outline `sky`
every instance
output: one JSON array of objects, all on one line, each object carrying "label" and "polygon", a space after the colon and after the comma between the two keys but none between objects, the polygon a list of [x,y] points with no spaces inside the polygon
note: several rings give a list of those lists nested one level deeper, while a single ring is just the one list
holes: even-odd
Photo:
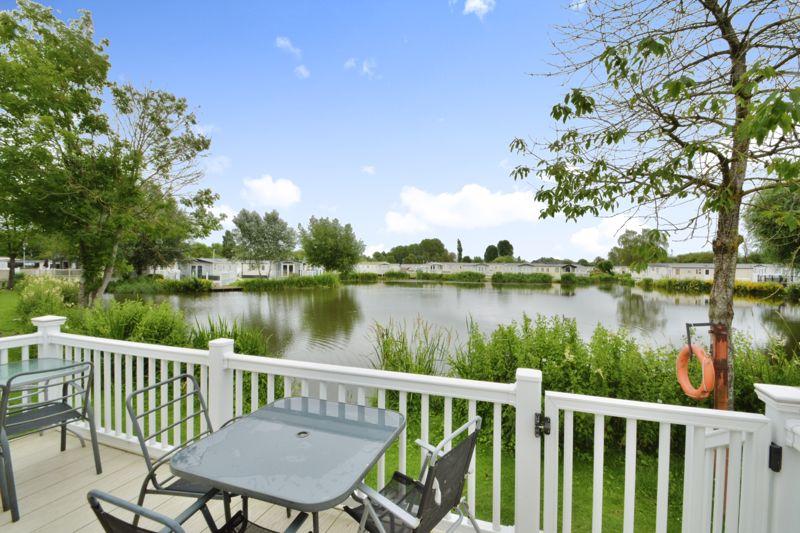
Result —
[{"label": "sky", "polygon": [[[514,136],[543,140],[553,131],[549,110],[564,94],[563,80],[535,75],[549,71],[556,25],[576,16],[575,7],[561,1],[483,0],[445,0],[314,2],[299,1],[243,2],[173,1],[103,2],[47,1],[63,19],[74,18],[80,8],[92,12],[97,37],[110,40],[111,80],[166,90],[186,98],[198,117],[199,129],[212,138],[210,154],[200,163],[206,172],[201,184],[221,195],[216,210],[227,215],[226,228],[239,209],[276,210],[292,225],[306,223],[311,216],[335,217],[352,225],[369,252],[438,236],[452,252],[460,238],[466,255],[482,255],[487,245],[508,238],[522,257],[592,258],[608,253],[623,225],[637,229],[642,223],[619,214],[568,222],[560,218],[541,220],[533,196],[535,184],[514,181],[508,173],[519,161],[507,148]],[[670,249],[676,253],[708,248],[703,240],[672,242]],[[0,0],[0,9],[13,8],[13,2]]]}]

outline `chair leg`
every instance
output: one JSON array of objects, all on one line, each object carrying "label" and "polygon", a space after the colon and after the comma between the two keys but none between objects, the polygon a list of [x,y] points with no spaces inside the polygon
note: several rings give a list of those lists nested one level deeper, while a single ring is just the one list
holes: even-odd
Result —
[{"label": "chair leg", "polygon": [[466,501],[462,501],[459,505],[460,510],[461,510],[470,522],[473,528],[477,533],[481,533],[481,530],[477,523],[468,506]]},{"label": "chair leg", "polygon": [[[96,471],[99,476],[102,472],[102,468],[99,447],[94,417],[91,405],[87,405],[87,418],[90,430],[90,435],[92,446]],[[62,441],[63,437],[64,433],[62,433]]]},{"label": "chair leg", "polygon": [[63,423],[62,425],[61,423],[60,447],[60,451],[63,452],[67,449],[66,448],[67,424]]},{"label": "chair leg", "polygon": [[1,451],[0,454],[0,503],[2,506],[2,512],[8,511],[7,493],[7,489],[5,477],[5,472],[4,461],[3,456]]},{"label": "chair leg", "polygon": [[208,526],[211,533],[216,533],[219,531],[207,506],[205,504],[200,510]]},{"label": "chair leg", "polygon": [[[137,504],[139,507],[143,507],[144,501],[146,494],[147,487],[149,480],[149,476],[145,478],[145,479],[140,489],[139,495],[137,500]],[[138,523],[141,515],[136,514],[133,518],[133,526],[138,528]]]},{"label": "chair leg", "polygon": [[0,436],[0,449],[3,456],[4,475],[6,488],[5,493],[9,509],[10,507],[13,522],[18,521],[20,517],[15,488],[9,442],[4,432]]},{"label": "chair leg", "polygon": [[224,507],[225,523],[229,523],[232,517],[230,502],[230,496],[227,492],[223,492],[223,503]]},{"label": "chair leg", "polygon": [[285,510],[286,510],[286,517],[289,518],[291,517],[291,509],[287,507]]}]

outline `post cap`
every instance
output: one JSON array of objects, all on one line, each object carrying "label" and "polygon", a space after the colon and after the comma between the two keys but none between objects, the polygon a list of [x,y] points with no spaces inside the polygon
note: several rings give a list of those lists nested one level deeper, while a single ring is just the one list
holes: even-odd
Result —
[{"label": "post cap", "polygon": [[536,369],[522,368],[517,368],[516,373],[516,381],[527,381],[542,382],[542,374],[541,370]]},{"label": "post cap", "polygon": [[229,347],[232,349],[234,345],[234,340],[227,338],[220,338],[209,341],[209,349],[214,348],[218,349],[223,348]]},{"label": "post cap", "polygon": [[786,411],[800,413],[800,387],[782,385],[766,384],[754,384],[757,396],[767,405],[782,411]]},{"label": "post cap", "polygon": [[30,320],[34,325],[38,327],[51,326],[60,326],[66,323],[67,318],[62,316],[52,315],[44,315],[46,316],[35,317]]}]

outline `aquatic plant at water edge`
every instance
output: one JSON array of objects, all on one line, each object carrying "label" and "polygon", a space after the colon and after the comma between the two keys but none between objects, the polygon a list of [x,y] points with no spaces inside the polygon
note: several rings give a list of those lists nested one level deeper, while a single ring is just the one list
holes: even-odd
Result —
[{"label": "aquatic plant at water edge", "polygon": [[247,292],[260,292],[300,288],[328,288],[340,286],[339,275],[327,273],[314,276],[292,276],[272,279],[268,278],[248,278],[238,280],[235,284]]}]

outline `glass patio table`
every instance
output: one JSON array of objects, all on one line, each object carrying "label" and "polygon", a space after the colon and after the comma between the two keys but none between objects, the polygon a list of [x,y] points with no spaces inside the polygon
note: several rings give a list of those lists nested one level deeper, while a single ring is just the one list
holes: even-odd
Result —
[{"label": "glass patio table", "polygon": [[405,418],[399,413],[389,410],[310,398],[290,397],[278,400],[240,419],[176,453],[169,463],[173,474],[190,481],[204,484],[232,494],[254,498],[306,513],[312,513],[314,532],[318,532],[318,512],[329,509],[346,500],[405,427]]},{"label": "glass patio table", "polygon": [[38,383],[71,375],[76,372],[76,367],[81,365],[74,362],[56,358],[39,358],[0,364],[0,389],[5,389],[14,377],[12,388],[16,390]]}]

